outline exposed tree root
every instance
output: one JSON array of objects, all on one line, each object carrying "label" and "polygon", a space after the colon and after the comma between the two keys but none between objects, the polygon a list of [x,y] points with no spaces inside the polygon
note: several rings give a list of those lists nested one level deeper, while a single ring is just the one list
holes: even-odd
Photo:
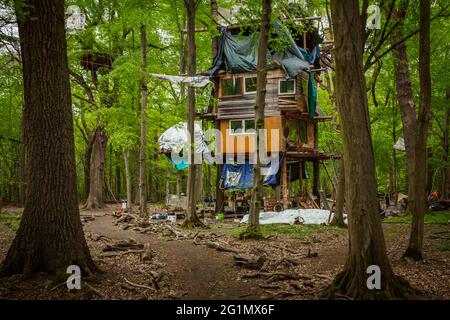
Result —
[{"label": "exposed tree root", "polygon": [[367,300],[390,299],[405,299],[412,298],[421,292],[412,287],[404,278],[394,275],[382,282],[381,289],[368,289],[366,282],[368,274],[358,274],[350,269],[346,269],[337,275],[332,284],[321,293],[320,297],[324,299],[341,299],[344,297],[354,299]]},{"label": "exposed tree root", "polygon": [[239,238],[242,240],[253,239],[263,239],[263,236],[260,230],[259,226],[255,226],[250,224],[248,224],[244,231],[239,234]]},{"label": "exposed tree root", "polygon": [[412,247],[408,247],[404,254],[403,254],[402,258],[411,259],[415,261],[422,261],[423,259],[422,252],[416,248]]},{"label": "exposed tree root", "polygon": [[183,223],[181,227],[184,229],[191,230],[197,228],[205,228],[205,226],[200,220],[197,216],[193,216],[195,217],[191,217],[191,219],[186,218]]}]

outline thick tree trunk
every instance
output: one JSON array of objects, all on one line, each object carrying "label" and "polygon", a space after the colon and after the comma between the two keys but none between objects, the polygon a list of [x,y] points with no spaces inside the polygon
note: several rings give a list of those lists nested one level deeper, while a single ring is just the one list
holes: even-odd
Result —
[{"label": "thick tree trunk", "polygon": [[21,141],[19,145],[19,157],[18,172],[19,192],[18,197],[18,201],[17,205],[22,208],[25,204],[26,198],[26,184],[27,186],[26,177],[26,172],[27,172],[26,168],[27,148],[25,140],[26,139],[23,126],[22,127]]},{"label": "thick tree trunk", "polygon": [[344,221],[344,214],[345,192],[345,170],[344,161],[342,158],[340,162],[339,175],[339,180],[337,188],[336,203],[336,207],[333,219],[330,224],[333,225],[340,227],[347,227],[347,226]]},{"label": "thick tree trunk", "polygon": [[[195,88],[189,85],[188,92],[188,129],[190,140],[188,184],[187,191],[188,202],[186,216],[183,226],[187,228],[191,228],[197,226],[203,226],[203,224],[198,217],[196,211],[196,182],[197,172],[199,169],[199,165],[194,164],[194,152],[195,154],[194,137],[195,109]],[[195,32],[196,0],[184,0],[187,12],[187,38],[188,60],[188,72],[189,76],[195,76],[196,72],[196,55]]]},{"label": "thick tree trunk", "polygon": [[[406,43],[402,42],[393,50],[396,59],[395,68],[395,76],[398,101],[402,115],[403,127],[407,162],[408,184],[408,213],[413,216],[409,244],[404,256],[416,260],[422,260],[424,217],[427,207],[426,193],[427,177],[427,150],[426,150],[430,112],[431,86],[429,71],[429,9],[426,4],[421,2],[421,8],[420,29],[420,88],[420,110],[417,116],[413,99],[412,85],[410,77]],[[393,14],[394,20],[402,26],[406,11],[406,4],[402,3]],[[404,38],[401,28],[396,28],[392,35],[391,43],[397,43]]]},{"label": "thick tree trunk", "polygon": [[125,175],[126,183],[126,187],[127,207],[127,211],[130,212],[132,208],[132,188],[131,177],[129,161],[129,153],[130,155],[129,149],[126,149],[123,154],[124,158]]},{"label": "thick tree trunk", "polygon": [[415,185],[414,183],[415,206],[410,211],[413,215],[409,243],[403,257],[411,258],[414,260],[422,260],[423,241],[424,231],[424,216],[428,208],[427,201],[426,187],[427,183],[427,144],[429,124],[429,120],[431,112],[431,84],[430,61],[430,2],[426,0],[420,0],[420,32],[419,71],[420,89],[419,110],[417,118],[417,125],[415,150],[415,163],[414,167]]},{"label": "thick tree trunk", "polygon": [[89,181],[89,193],[85,203],[83,207],[86,209],[94,209],[103,207],[104,203],[103,188],[104,170],[106,151],[107,142],[107,138],[102,129],[98,127],[95,132],[92,147],[90,158]]},{"label": "thick tree trunk", "polygon": [[148,218],[147,207],[146,180],[146,158],[147,136],[146,128],[147,116],[146,112],[147,106],[147,85],[146,81],[147,77],[146,75],[147,59],[147,38],[146,27],[142,25],[141,30],[141,121],[140,144],[139,169],[139,202],[140,216],[143,218]]},{"label": "thick tree trunk", "polygon": [[27,130],[28,154],[28,177],[27,200],[20,225],[15,238],[1,267],[0,274],[4,276],[21,273],[29,276],[39,271],[66,276],[66,268],[71,265],[78,265],[84,274],[89,274],[98,270],[90,255],[84,235],[78,209],[73,125],[70,87],[64,25],[64,2],[55,0],[29,0],[17,5],[22,58],[23,67],[25,107],[23,117]]},{"label": "thick tree trunk", "polygon": [[97,128],[94,135],[94,140],[92,150],[90,165],[89,192],[89,194],[83,207],[83,208],[88,209],[94,209],[104,207],[103,186],[105,157],[106,153],[107,137],[103,132],[101,128]]},{"label": "thick tree trunk", "polygon": [[[404,298],[404,281],[394,275],[387,256],[383,232],[378,207],[375,167],[371,134],[366,87],[362,61],[365,42],[364,36],[365,14],[359,15],[359,0],[333,0],[331,4],[333,25],[335,40],[336,90],[337,105],[341,121],[345,171],[346,205],[348,217],[349,245],[348,257],[342,272],[338,274],[332,284],[324,294],[330,298],[334,298],[340,293],[355,299],[378,298]],[[375,290],[370,290],[367,285],[368,275],[367,268],[372,265],[379,266],[381,273],[381,289]]]},{"label": "thick tree trunk", "polygon": [[265,136],[262,132],[264,128],[264,117],[267,77],[267,55],[268,39],[270,31],[270,18],[272,7],[272,0],[262,0],[262,19],[260,33],[258,52],[257,75],[257,86],[256,103],[254,108],[255,112],[255,119],[256,139],[254,156],[255,162],[253,169],[253,185],[251,191],[251,200],[248,223],[246,230],[239,236],[242,238],[259,238],[262,236],[259,223],[259,213],[264,207],[263,199],[264,177],[261,173],[262,163],[261,165],[260,152],[260,148],[264,148],[265,144],[264,140]]}]

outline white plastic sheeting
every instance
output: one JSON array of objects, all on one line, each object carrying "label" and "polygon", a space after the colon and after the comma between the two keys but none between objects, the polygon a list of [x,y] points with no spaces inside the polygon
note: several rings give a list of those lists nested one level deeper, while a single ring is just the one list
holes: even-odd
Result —
[{"label": "white plastic sheeting", "polygon": [[[279,212],[260,212],[260,224],[294,224],[296,220],[304,224],[319,224],[328,223],[328,219],[332,220],[333,213],[330,218],[330,210],[312,209],[289,209]],[[240,223],[248,223],[248,214],[243,217]]]},{"label": "white plastic sheeting", "polygon": [[[158,141],[161,151],[166,152],[171,152],[178,153],[182,150],[188,146],[188,131],[186,122],[181,122],[166,130],[159,138]],[[194,128],[195,143],[195,147],[196,153],[210,153],[209,149],[204,139],[204,135],[203,131],[201,127],[201,123],[196,122]]]},{"label": "white plastic sheeting", "polygon": [[175,83],[179,84],[182,83],[186,83],[193,87],[202,88],[206,86],[210,83],[212,83],[209,79],[209,77],[203,76],[197,76],[193,77],[185,76],[175,76],[160,74],[150,73],[152,76]]}]

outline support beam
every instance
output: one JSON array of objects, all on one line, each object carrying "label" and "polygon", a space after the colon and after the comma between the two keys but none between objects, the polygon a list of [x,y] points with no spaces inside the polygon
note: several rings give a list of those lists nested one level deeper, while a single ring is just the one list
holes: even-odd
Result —
[{"label": "support beam", "polygon": [[289,189],[287,171],[287,159],[285,155],[282,162],[282,175],[281,180],[282,196],[283,209],[288,209],[289,205]]}]

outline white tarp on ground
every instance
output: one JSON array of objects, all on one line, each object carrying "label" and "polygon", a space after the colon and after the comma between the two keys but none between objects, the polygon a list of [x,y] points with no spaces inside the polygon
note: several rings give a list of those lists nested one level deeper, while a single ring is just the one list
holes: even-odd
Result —
[{"label": "white tarp on ground", "polygon": [[[295,224],[296,219],[300,222],[304,224],[318,224],[327,223],[329,218],[331,222],[333,215],[333,213],[330,218],[330,210],[312,209],[289,209],[279,212],[260,212],[260,224]],[[240,223],[248,223],[248,214],[243,217]]]}]

